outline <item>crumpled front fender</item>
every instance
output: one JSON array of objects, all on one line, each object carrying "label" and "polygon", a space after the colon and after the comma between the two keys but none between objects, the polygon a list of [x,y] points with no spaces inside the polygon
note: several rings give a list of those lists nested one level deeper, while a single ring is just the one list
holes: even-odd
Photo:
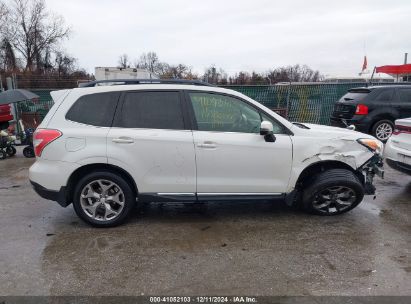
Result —
[{"label": "crumpled front fender", "polygon": [[375,188],[372,184],[372,180],[375,174],[383,176],[382,161],[381,157],[360,144],[352,138],[345,138],[344,136],[332,138],[313,138],[297,136],[293,138],[293,152],[294,150],[292,172],[289,184],[289,193],[296,187],[296,183],[303,170],[313,164],[330,161],[337,161],[347,165],[364,176],[364,185],[366,194],[375,194]]}]

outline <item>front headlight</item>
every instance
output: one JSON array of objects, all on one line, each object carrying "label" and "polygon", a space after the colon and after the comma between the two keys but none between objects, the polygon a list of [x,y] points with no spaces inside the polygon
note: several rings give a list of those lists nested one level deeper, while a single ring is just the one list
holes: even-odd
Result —
[{"label": "front headlight", "polygon": [[357,142],[362,145],[368,148],[369,150],[378,154],[382,154],[383,148],[383,143],[376,139],[358,139]]}]

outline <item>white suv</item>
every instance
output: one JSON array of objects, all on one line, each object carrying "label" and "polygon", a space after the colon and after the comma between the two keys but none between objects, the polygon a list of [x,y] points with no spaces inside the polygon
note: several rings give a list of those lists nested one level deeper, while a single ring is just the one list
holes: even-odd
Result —
[{"label": "white suv", "polygon": [[307,211],[322,215],[335,215],[349,211],[362,201],[364,194],[374,194],[373,178],[376,173],[382,177],[383,173],[381,156],[383,144],[371,136],[346,129],[309,124],[291,123],[264,106],[240,93],[194,81],[146,80],[121,81],[122,85],[101,86],[99,82],[88,83],[85,87],[53,92],[54,105],[34,134],[34,146],[37,159],[30,169],[30,180],[37,193],[44,198],[54,200],[64,207],[72,203],[78,216],[91,225],[102,227],[114,226],[123,223],[136,203],[159,201],[195,202],[225,200],[267,200],[282,198],[290,204],[300,203]]}]

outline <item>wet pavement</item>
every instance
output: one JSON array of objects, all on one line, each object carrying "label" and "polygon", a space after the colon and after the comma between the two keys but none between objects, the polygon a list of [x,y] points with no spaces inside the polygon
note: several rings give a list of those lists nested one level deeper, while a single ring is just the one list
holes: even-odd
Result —
[{"label": "wet pavement", "polygon": [[79,220],[71,207],[62,208],[55,203],[38,198],[28,183],[28,169],[33,160],[23,158],[20,149],[17,157],[0,161],[0,295],[240,295],[411,295],[411,177],[386,168],[386,180],[377,180],[378,198],[367,197],[361,205],[345,215],[334,217],[324,217],[308,215],[285,206],[283,202],[267,203],[246,202],[195,204],[147,204],[135,211],[128,223],[120,227],[108,229],[91,228]]}]

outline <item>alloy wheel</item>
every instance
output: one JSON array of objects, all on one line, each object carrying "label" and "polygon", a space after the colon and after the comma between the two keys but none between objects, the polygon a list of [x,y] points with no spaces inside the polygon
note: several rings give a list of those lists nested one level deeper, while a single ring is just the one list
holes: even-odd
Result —
[{"label": "alloy wheel", "polygon": [[393,127],[388,123],[382,123],[377,127],[376,132],[376,136],[379,140],[384,141],[388,140],[391,135],[392,135],[393,131]]},{"label": "alloy wheel", "polygon": [[344,186],[332,186],[334,187],[329,187],[317,193],[312,204],[314,208],[318,211],[322,213],[330,214],[334,213],[341,212],[349,208],[355,203],[357,198],[354,190],[348,187]]},{"label": "alloy wheel", "polygon": [[98,179],[87,184],[82,190],[80,196],[80,201],[81,207],[86,215],[93,219],[100,221],[107,221],[112,220],[118,217],[123,209],[125,204],[125,197],[122,189],[115,183],[111,181],[103,179]]}]

